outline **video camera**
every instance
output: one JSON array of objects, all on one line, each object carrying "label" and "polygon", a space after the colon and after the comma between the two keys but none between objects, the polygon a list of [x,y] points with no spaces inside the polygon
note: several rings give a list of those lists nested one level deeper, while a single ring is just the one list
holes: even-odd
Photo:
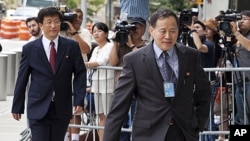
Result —
[{"label": "video camera", "polygon": [[69,21],[71,23],[77,18],[77,14],[72,12],[71,10],[66,7],[66,5],[61,5],[59,9],[59,10],[62,14],[63,16],[63,20],[61,24],[61,28],[60,29],[61,31],[65,31],[68,30],[69,25],[65,22],[64,21]]},{"label": "video camera", "polygon": [[185,25],[191,25],[193,21],[193,16],[198,16],[199,12],[198,8],[193,8],[189,10],[187,10],[185,9],[180,12],[179,16],[180,26],[179,24],[179,29],[178,42],[180,42],[186,45],[187,44],[188,44],[189,33],[188,35],[188,33],[190,29]]},{"label": "video camera", "polygon": [[179,21],[180,19],[180,24],[183,25],[191,25],[192,21],[192,17],[194,16],[198,16],[199,10],[198,12],[198,8],[193,8],[190,10],[186,10],[185,8],[182,12],[181,10]]},{"label": "video camera", "polygon": [[241,20],[242,18],[243,17],[234,10],[230,9],[229,8],[226,12],[222,11],[221,15],[220,15],[214,18],[218,21],[219,21],[218,31],[219,29],[219,31],[223,31],[224,33],[228,35],[232,33],[231,29],[230,22],[235,21]]},{"label": "video camera", "polygon": [[128,36],[130,31],[132,30],[136,30],[136,25],[132,24],[128,24],[128,22],[126,21],[120,21],[116,23],[115,26],[115,31],[117,31],[115,39],[113,39],[113,40],[122,44],[125,44],[128,40]]},{"label": "video camera", "polygon": [[[236,10],[228,9],[226,12],[222,11],[221,10],[221,14],[218,16],[214,18],[218,21],[219,21],[219,26],[218,24],[217,30],[219,31],[220,37],[220,43],[230,47],[237,41],[235,37],[232,33],[231,26],[230,22],[235,22],[242,19],[242,16],[235,11]],[[232,50],[235,50],[233,49],[229,48]]]}]

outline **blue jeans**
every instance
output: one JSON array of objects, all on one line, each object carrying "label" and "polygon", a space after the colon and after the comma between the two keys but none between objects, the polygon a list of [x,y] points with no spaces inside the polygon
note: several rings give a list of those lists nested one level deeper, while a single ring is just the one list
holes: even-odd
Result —
[{"label": "blue jeans", "polygon": [[[236,109],[235,120],[236,124],[238,124],[242,125],[249,124],[250,112],[249,113],[250,99],[250,82],[246,82],[245,85],[245,94],[246,102],[244,107],[244,89],[243,85],[240,85],[236,84],[235,89],[235,95]],[[246,123],[244,121],[244,109],[246,109]]]},{"label": "blue jeans", "polygon": [[[131,103],[131,108],[130,106],[131,113],[128,114],[125,119],[123,123],[123,128],[128,128],[132,125],[132,121],[134,116],[136,105],[136,101],[133,97],[133,99]],[[130,141],[131,135],[131,133],[129,132],[121,132],[120,136],[120,140],[118,141]]]}]

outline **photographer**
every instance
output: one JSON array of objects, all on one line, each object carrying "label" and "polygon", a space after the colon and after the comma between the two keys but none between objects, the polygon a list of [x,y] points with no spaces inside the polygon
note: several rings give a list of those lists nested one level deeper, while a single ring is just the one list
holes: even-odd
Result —
[{"label": "photographer", "polygon": [[[245,10],[240,13],[242,17],[242,19],[238,21],[238,25],[239,31],[237,29],[237,25],[235,22],[231,22],[232,32],[238,41],[236,45],[236,57],[237,65],[234,66],[237,67],[250,67],[250,61],[249,63],[250,55],[250,10]],[[240,125],[244,124],[249,124],[250,117],[249,117],[250,91],[250,72],[245,72],[245,78],[241,78],[243,77],[243,73],[237,72],[239,73],[234,76],[238,76],[236,79],[235,99],[236,101],[236,111],[235,120],[236,124],[240,124]],[[243,97],[244,91],[243,92],[243,87],[245,88],[246,96],[246,105],[244,105],[243,101],[244,101]],[[247,118],[245,123],[244,119],[244,110],[246,107],[246,116]],[[245,81],[245,87],[241,84],[244,79]]]},{"label": "photographer", "polygon": [[140,18],[131,18],[130,23],[136,26],[136,28],[137,29],[128,31],[129,33],[127,39],[129,40],[125,43],[120,43],[124,41],[121,41],[117,40],[117,34],[118,32],[115,33],[113,38],[114,43],[113,47],[111,51],[110,57],[110,61],[111,65],[118,66],[122,66],[123,64],[123,56],[128,53],[141,47],[146,45],[147,43],[147,41],[143,40],[142,37],[144,35],[146,28],[146,22],[144,19]]},{"label": "photographer", "polygon": [[[84,62],[88,61],[87,58],[87,54],[90,53],[91,47],[91,36],[90,32],[86,29],[81,27],[83,19],[83,13],[81,9],[75,8],[77,9],[73,9],[70,11],[74,13],[72,14],[76,14],[76,17],[71,21],[64,20],[63,22],[67,23],[68,26],[67,29],[60,32],[60,35],[64,36],[64,37],[72,39],[78,42],[82,55]],[[78,141],[79,139],[80,128],[75,128],[69,127],[65,137],[65,141],[67,141],[68,137],[72,140]],[[70,124],[81,124],[81,116],[80,114],[78,115],[74,115],[70,121]]]},{"label": "photographer", "polygon": [[88,61],[87,58],[87,54],[90,53],[91,49],[91,36],[90,32],[86,29],[82,27],[81,27],[83,19],[83,13],[81,9],[77,8],[70,10],[77,15],[76,18],[74,18],[72,22],[70,21],[64,20],[63,22],[67,23],[68,25],[68,29],[65,31],[61,31],[60,33],[62,36],[70,38],[77,41],[79,44],[82,55],[85,62]]},{"label": "photographer", "polygon": [[[201,21],[197,20],[196,21],[195,20],[191,26],[188,26],[190,30],[189,32],[190,38],[188,45],[197,49],[197,50],[201,52],[201,65],[205,68],[211,68],[215,66],[214,61],[214,43],[206,39],[206,27]],[[215,78],[215,76],[213,76],[212,80],[216,79]]]},{"label": "photographer", "polygon": [[[130,24],[132,24],[136,26],[136,29],[134,30],[130,30],[127,39],[129,40],[125,43],[123,43],[123,41],[116,40],[117,34],[118,32],[115,33],[114,38],[115,38],[113,47],[111,51],[109,60],[111,65],[116,66],[123,66],[123,58],[126,54],[144,46],[147,44],[147,41],[143,40],[142,37],[144,35],[146,28],[146,21],[142,18],[131,18],[130,20]],[[129,118],[129,114],[126,118],[123,125],[124,128],[129,128],[130,124],[129,123],[129,119],[133,119],[134,110],[135,110],[136,103],[135,99],[134,99],[131,104],[131,118]],[[120,141],[130,141],[130,133],[128,132],[122,132],[120,137]],[[117,70],[116,72],[115,70],[115,85],[117,82],[121,72]]]}]

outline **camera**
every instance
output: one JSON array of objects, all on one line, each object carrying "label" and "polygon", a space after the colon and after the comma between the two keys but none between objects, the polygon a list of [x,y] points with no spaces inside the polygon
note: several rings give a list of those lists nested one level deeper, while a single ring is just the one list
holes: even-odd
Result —
[{"label": "camera", "polygon": [[115,26],[115,31],[117,31],[115,39],[113,39],[113,40],[122,44],[125,44],[128,40],[128,36],[130,31],[132,30],[136,30],[136,25],[132,24],[128,24],[128,22],[126,21],[120,21],[116,23]]},{"label": "camera", "polygon": [[63,6],[60,6],[59,11],[62,13],[63,17],[60,29],[61,31],[65,31],[68,30],[69,27],[67,23],[63,21],[69,21],[71,23],[77,18],[77,14],[70,11],[70,9],[68,9],[65,5],[61,5]]},{"label": "camera", "polygon": [[198,16],[199,11],[198,13],[198,8],[193,8],[190,10],[186,10],[185,8],[182,12],[181,10],[179,21],[180,19],[180,24],[183,25],[191,25],[192,21],[192,17],[194,16]]},{"label": "camera", "polygon": [[218,21],[219,21],[218,31],[219,29],[219,31],[223,31],[224,33],[228,35],[232,33],[231,28],[230,22],[240,20],[242,19],[242,16],[235,11],[236,10],[229,9],[225,12],[222,12],[221,15],[220,15],[214,18]]}]

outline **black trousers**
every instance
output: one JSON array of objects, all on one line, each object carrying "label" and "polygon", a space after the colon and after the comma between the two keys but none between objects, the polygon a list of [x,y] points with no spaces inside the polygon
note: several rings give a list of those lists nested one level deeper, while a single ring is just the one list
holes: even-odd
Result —
[{"label": "black trousers", "polygon": [[174,125],[170,125],[166,136],[165,139],[165,141],[186,141],[184,136],[182,132],[179,127],[175,124]]},{"label": "black trousers", "polygon": [[59,120],[59,119],[56,114],[55,105],[53,102],[50,105],[50,107],[47,114],[44,118],[37,120],[35,120],[29,119],[29,121],[32,137],[32,141],[63,141],[64,139],[67,128],[68,128],[69,120],[65,121]]}]

